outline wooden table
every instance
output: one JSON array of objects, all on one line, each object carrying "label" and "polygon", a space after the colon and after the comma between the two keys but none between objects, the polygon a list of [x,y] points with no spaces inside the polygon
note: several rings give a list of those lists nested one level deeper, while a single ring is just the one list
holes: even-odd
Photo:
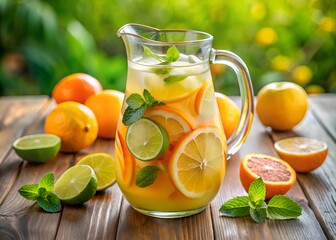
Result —
[{"label": "wooden table", "polygon": [[[178,219],[157,219],[142,215],[132,209],[121,193],[117,184],[103,192],[96,194],[94,198],[80,207],[65,205],[60,213],[46,213],[31,201],[25,199],[18,194],[19,186],[30,183],[37,183],[42,176],[48,172],[54,172],[56,179],[79,158],[86,154],[103,151],[114,155],[114,141],[98,139],[94,145],[76,154],[60,154],[53,160],[45,164],[33,165],[21,160],[13,151],[11,146],[14,140],[23,135],[43,132],[44,117],[54,106],[53,101],[45,96],[15,97],[0,97],[0,239],[159,239],[336,239],[336,95],[327,94],[310,97],[310,110],[303,122],[290,132],[276,133],[264,128],[256,116],[249,136],[242,149],[229,160],[226,176],[219,193],[206,210],[194,216]],[[236,196],[246,194],[240,183],[238,171],[240,160],[245,153],[262,153],[277,156],[273,148],[273,141],[293,136],[303,136],[316,138],[327,142],[329,149],[328,157],[321,168],[306,174],[298,174],[297,181],[288,194],[302,206],[303,210],[302,216],[298,220],[282,221],[274,221],[268,220],[259,226],[248,217],[240,218],[228,218],[220,216],[219,209],[223,202]]]}]

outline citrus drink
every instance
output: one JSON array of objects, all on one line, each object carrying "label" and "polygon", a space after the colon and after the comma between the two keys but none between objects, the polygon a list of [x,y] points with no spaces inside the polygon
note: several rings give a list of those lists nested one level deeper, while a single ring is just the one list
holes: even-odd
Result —
[{"label": "citrus drink", "polygon": [[[141,64],[136,61],[128,61],[128,75],[125,98],[118,124],[115,145],[116,168],[117,182],[126,199],[137,210],[145,214],[160,217],[174,217],[190,215],[202,211],[218,192],[224,177],[226,165],[226,140],[219,113],[208,63],[188,59],[188,56],[181,56],[179,61],[165,65],[155,64],[149,59],[141,59]],[[128,106],[127,99],[133,94],[143,95],[144,90],[148,91],[157,102],[162,103],[144,110],[142,118],[129,126],[123,125],[122,116]]]}]

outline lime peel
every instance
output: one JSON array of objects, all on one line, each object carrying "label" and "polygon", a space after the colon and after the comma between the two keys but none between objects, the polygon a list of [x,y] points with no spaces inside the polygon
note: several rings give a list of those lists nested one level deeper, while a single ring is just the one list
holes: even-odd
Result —
[{"label": "lime peel", "polygon": [[61,140],[58,136],[51,134],[34,134],[30,135],[24,136],[18,139],[13,143],[13,147],[18,156],[19,156],[23,159],[33,163],[43,163],[48,161],[55,157],[59,151],[61,146]]},{"label": "lime peel", "polygon": [[81,204],[91,199],[95,195],[97,188],[97,179],[94,172],[92,168],[87,165],[75,165],[62,174],[55,184],[54,192],[63,202],[71,204]]}]

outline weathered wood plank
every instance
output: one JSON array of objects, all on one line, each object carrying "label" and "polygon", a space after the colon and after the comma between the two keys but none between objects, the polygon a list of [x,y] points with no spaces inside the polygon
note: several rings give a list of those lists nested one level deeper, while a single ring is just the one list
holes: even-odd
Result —
[{"label": "weathered wood plank", "polygon": [[322,95],[314,95],[310,97],[310,107],[312,111],[313,114],[316,118],[322,125],[328,133],[332,136],[334,141],[336,141],[336,99],[335,95],[328,94],[324,94]]},{"label": "weathered wood plank", "polygon": [[308,202],[297,182],[287,195],[299,202],[303,209],[303,213],[298,220],[284,221],[275,221],[267,220],[262,224],[259,225],[253,222],[249,217],[239,218],[233,218],[221,217],[218,210],[224,202],[236,196],[247,195],[240,182],[239,175],[239,167],[241,158],[246,154],[251,153],[259,153],[277,156],[273,149],[271,140],[256,116],[249,137],[239,152],[233,156],[228,163],[226,175],[220,192],[211,205],[215,235],[215,239],[308,239],[320,239],[326,239],[322,229],[308,205]]},{"label": "weathered wood plank", "polygon": [[[11,152],[0,167],[4,171],[12,170],[12,180],[13,184],[10,189],[10,190],[0,206],[0,236],[4,238],[15,239],[55,239],[56,233],[60,219],[61,213],[51,214],[47,213],[42,210],[32,201],[27,200],[20,196],[17,190],[23,185],[31,183],[36,183],[40,180],[42,176],[48,172],[55,172],[56,176],[65,170],[67,166],[64,162],[66,162],[65,158],[72,158],[72,156],[60,154],[55,158],[47,163],[38,165],[28,163],[24,161],[20,169],[19,165],[17,169],[8,168],[4,164],[11,163],[16,164],[17,162],[21,163],[22,161],[15,153],[12,149]],[[51,106],[49,101],[45,104],[44,111],[39,111],[38,115],[31,119],[33,123],[31,121],[21,122],[22,125],[17,127],[22,129],[26,129],[25,134],[39,133],[43,131],[43,118],[50,109],[46,107]],[[21,115],[21,119],[26,119],[30,112],[27,111],[26,114]],[[19,172],[18,176],[14,175],[14,170]],[[11,172],[8,173],[9,177]]]},{"label": "weathered wood plank", "polygon": [[14,183],[20,171],[20,165],[22,164],[22,160],[16,156],[12,149],[12,143],[26,131],[30,123],[38,118],[40,112],[48,106],[48,98],[39,96],[40,97],[10,97],[0,98],[0,112],[3,113],[0,117],[0,194],[0,205],[6,196],[7,196],[8,192]]},{"label": "weathered wood plank", "polygon": [[[82,206],[77,206],[65,205],[63,211],[61,220],[56,238],[57,239],[115,239],[118,225],[118,220],[121,207],[122,195],[116,183],[114,186],[96,194],[93,198]],[[77,160],[87,154],[99,152],[106,152],[114,156],[114,140],[97,139],[95,143],[90,147],[82,151],[75,156]]]},{"label": "weathered wood plank", "polygon": [[11,148],[12,144],[14,140],[21,136],[29,124],[34,121],[37,115],[45,106],[48,102],[48,96],[30,96],[26,97],[1,97],[0,100],[0,165]]},{"label": "weathered wood plank", "polygon": [[[327,158],[321,167],[309,173],[303,174],[298,174],[298,181],[302,187],[309,202],[309,205],[314,212],[326,235],[330,239],[336,239],[336,210],[335,206],[336,200],[336,167],[336,146],[335,142],[319,123],[319,122],[310,111],[306,116],[303,122],[298,125],[293,131],[280,133],[281,132],[272,132],[271,135],[274,141],[290,137],[301,136],[315,138],[324,141],[328,144],[328,154]],[[325,101],[315,102],[314,111],[314,115],[324,116],[322,112],[329,110],[331,114],[333,110],[324,107]],[[329,120],[333,118],[335,122],[335,115],[330,115],[323,120],[329,130],[330,129]],[[336,108],[336,97],[328,99],[330,108],[332,103]]]},{"label": "weathered wood plank", "polygon": [[211,212],[209,207],[202,212],[194,216],[177,219],[162,219],[150,217],[141,214],[134,210],[126,200],[124,200],[122,206],[119,224],[118,228],[117,239],[125,240],[134,239],[144,239],[142,240],[157,239],[163,240],[188,239],[192,240],[203,239],[214,239],[211,218]]}]

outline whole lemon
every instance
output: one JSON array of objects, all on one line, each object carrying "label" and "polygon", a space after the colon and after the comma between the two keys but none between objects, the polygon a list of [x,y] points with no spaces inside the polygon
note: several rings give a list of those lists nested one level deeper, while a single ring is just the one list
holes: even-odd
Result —
[{"label": "whole lemon", "polygon": [[71,101],[63,102],[58,105],[50,112],[46,118],[45,123],[45,132],[51,134],[58,135],[61,139],[61,147],[60,151],[65,152],[76,152],[81,150],[89,146],[96,140],[98,133],[98,123],[96,118],[93,112],[86,106],[82,104]]},{"label": "whole lemon", "polygon": [[294,83],[290,82],[275,82],[266,85],[260,90],[257,96],[256,111],[260,120],[265,126],[269,126],[274,130],[283,131],[287,131],[291,129],[299,123],[304,117],[307,111],[308,105],[308,97],[304,89],[300,86]]}]

